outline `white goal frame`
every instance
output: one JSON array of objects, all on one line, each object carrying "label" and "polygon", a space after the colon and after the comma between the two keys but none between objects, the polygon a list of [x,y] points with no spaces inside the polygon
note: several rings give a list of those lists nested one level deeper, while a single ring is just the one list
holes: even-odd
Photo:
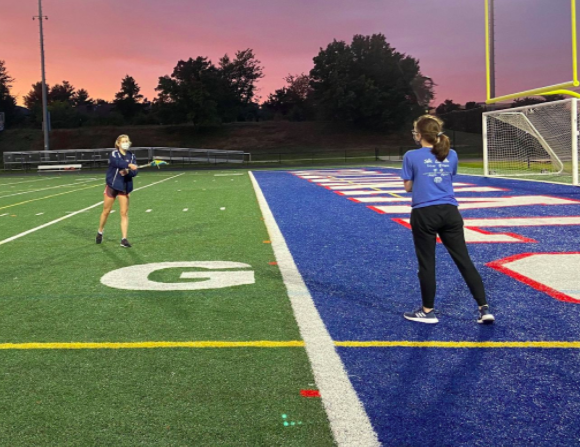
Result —
[{"label": "white goal frame", "polygon": [[579,130],[578,125],[578,98],[571,98],[559,101],[554,101],[514,108],[485,112],[483,116],[483,163],[484,176],[512,177],[516,178],[529,177],[533,179],[542,180],[541,176],[560,177],[575,186],[579,186],[578,147]]}]

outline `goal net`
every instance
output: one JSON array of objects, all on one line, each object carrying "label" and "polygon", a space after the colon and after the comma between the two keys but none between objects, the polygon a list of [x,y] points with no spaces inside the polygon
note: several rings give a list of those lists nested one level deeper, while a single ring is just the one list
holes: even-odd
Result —
[{"label": "goal net", "polygon": [[558,177],[558,181],[578,185],[578,98],[563,100],[484,113],[483,120],[484,155],[484,174],[490,176],[515,177],[525,177],[536,178],[540,176]]}]

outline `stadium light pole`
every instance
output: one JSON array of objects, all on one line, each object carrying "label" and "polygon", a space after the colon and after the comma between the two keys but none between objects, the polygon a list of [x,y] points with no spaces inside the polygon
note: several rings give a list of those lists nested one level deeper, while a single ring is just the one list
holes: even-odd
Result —
[{"label": "stadium light pole", "polygon": [[495,87],[495,25],[494,4],[494,0],[489,0],[489,26],[490,64],[490,93],[492,99],[496,96]]},{"label": "stadium light pole", "polygon": [[43,116],[44,144],[44,150],[49,150],[49,125],[47,103],[47,91],[45,75],[45,60],[44,49],[43,26],[43,20],[49,18],[42,15],[42,0],[38,0],[39,15],[33,17],[33,21],[36,17],[39,19],[40,37],[41,59],[42,85]]}]

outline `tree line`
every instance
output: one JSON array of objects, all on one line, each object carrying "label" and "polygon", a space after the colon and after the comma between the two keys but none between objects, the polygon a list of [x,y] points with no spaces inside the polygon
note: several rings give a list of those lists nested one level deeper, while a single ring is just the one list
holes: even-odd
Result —
[{"label": "tree line", "polygon": [[[435,85],[432,80],[422,74],[418,60],[398,51],[389,44],[382,33],[369,36],[355,35],[350,43],[334,40],[313,57],[313,66],[309,73],[291,74],[284,78],[285,84],[261,102],[257,94],[257,82],[264,77],[263,68],[252,49],[238,50],[232,59],[227,53],[214,64],[209,58],[200,56],[178,61],[171,74],[159,77],[155,98],[150,101],[141,94],[141,88],[134,77],[127,75],[121,80],[120,88],[112,101],[91,98],[86,88],[75,88],[68,80],[48,87],[48,103],[52,128],[65,128],[95,125],[183,124],[212,125],[234,122],[279,119],[298,121],[307,120],[323,120],[351,124],[355,126],[394,131],[400,129],[426,110],[433,98]],[[4,111],[8,127],[25,126],[38,128],[42,121],[42,86],[40,82],[34,84],[23,100],[29,115],[20,113],[10,89],[14,80],[8,73],[5,62],[0,59],[0,111]],[[473,101],[463,107],[448,99],[437,107],[437,114],[445,114],[461,108],[472,109],[481,107]]]}]

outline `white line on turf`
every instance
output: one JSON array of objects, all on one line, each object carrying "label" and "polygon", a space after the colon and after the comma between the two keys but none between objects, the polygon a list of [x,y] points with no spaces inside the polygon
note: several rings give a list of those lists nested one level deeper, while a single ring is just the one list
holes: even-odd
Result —
[{"label": "white line on turf", "polygon": [[214,174],[214,176],[239,176],[246,175],[243,173],[230,173],[226,174]]},{"label": "white line on turf", "polygon": [[[6,239],[0,241],[0,245],[2,245],[20,238],[37,231],[69,218],[81,213],[87,211],[100,205],[104,202],[100,201],[90,206],[85,208],[66,215],[62,217],[29,230]],[[180,176],[184,174],[182,173],[177,175],[134,189],[133,193],[134,192],[141,190]]]},{"label": "white line on turf", "polygon": [[147,209],[146,212],[146,213],[150,213],[152,210],[151,209]]},{"label": "white line on turf", "polygon": [[51,180],[59,178],[60,177],[53,177],[49,178],[45,178],[33,180],[31,180],[20,182],[10,183],[0,184],[0,187],[5,186],[9,186],[19,184],[36,182],[40,181]]},{"label": "white line on turf", "polygon": [[0,217],[2,217],[7,215],[10,213],[3,213],[5,214],[1,214]]},{"label": "white line on turf", "polygon": [[283,236],[255,177],[249,172],[250,177],[266,224],[278,266],[281,272],[301,335],[304,341],[307,354],[312,367],[316,383],[319,389],[335,440],[339,446],[349,447],[360,446],[368,447],[381,445],[366,412],[352,385],[342,362],[335,348],[334,343],[321,318],[305,283],[297,268]]},{"label": "white line on turf", "polygon": [[95,180],[90,180],[88,181],[80,182],[68,184],[54,186],[40,189],[27,191],[16,193],[11,194],[3,196],[0,196],[0,200],[1,199],[14,196],[43,191],[52,189],[56,189],[61,187],[72,186],[76,186],[81,185]]},{"label": "white line on turf", "polygon": [[184,208],[183,211],[186,212],[188,211],[188,208]]},{"label": "white line on turf", "polygon": [[44,214],[42,211],[41,213],[37,213],[36,216],[43,215]]}]

